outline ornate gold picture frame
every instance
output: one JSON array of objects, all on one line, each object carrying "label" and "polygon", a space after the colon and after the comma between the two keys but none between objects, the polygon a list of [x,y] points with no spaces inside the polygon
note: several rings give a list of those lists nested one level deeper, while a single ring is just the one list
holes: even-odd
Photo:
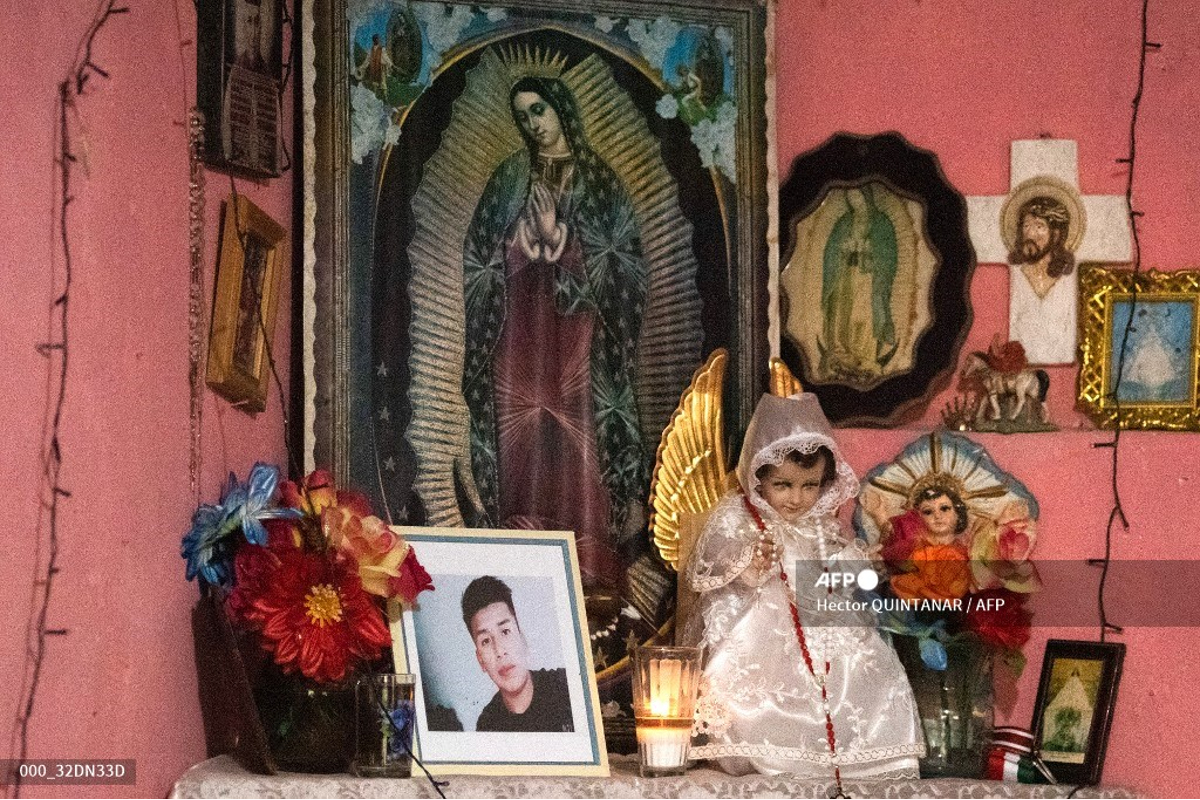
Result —
[{"label": "ornate gold picture frame", "polygon": [[[1088,263],[1080,266],[1081,291],[1080,338],[1081,362],[1078,389],[1078,405],[1100,427],[1200,431],[1200,270],[1134,272],[1128,269],[1111,269]],[[1122,357],[1122,345],[1130,328]]]},{"label": "ornate gold picture frame", "polygon": [[253,413],[265,410],[270,370],[269,347],[273,334],[281,274],[288,257],[284,229],[245,197],[234,195],[223,203],[223,214],[206,379],[210,388],[242,410]]}]

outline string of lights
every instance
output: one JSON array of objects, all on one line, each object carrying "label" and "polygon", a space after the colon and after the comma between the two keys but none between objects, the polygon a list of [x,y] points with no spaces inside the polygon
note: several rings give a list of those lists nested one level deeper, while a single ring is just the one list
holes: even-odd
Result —
[{"label": "string of lights", "polygon": [[1129,155],[1116,161],[1127,166],[1125,194],[1125,202],[1132,235],[1132,265],[1133,279],[1131,283],[1130,310],[1121,335],[1112,390],[1108,395],[1116,411],[1114,432],[1111,440],[1095,446],[1111,448],[1111,484],[1113,503],[1106,526],[1104,555],[1102,559],[1093,559],[1091,563],[1101,568],[1101,577],[1097,593],[1097,603],[1100,619],[1100,641],[1105,642],[1109,633],[1122,633],[1122,628],[1108,620],[1105,602],[1105,595],[1112,553],[1114,527],[1119,521],[1124,531],[1130,528],[1122,500],[1119,479],[1120,447],[1123,419],[1121,412],[1121,388],[1130,336],[1134,329],[1141,270],[1141,251],[1138,222],[1143,213],[1134,208],[1133,196],[1137,150],[1137,130],[1144,90],[1148,52],[1160,50],[1162,44],[1150,41],[1148,34],[1149,0],[1143,0],[1140,21],[1140,42],[1137,86],[1132,102],[1129,130]]},{"label": "string of lights", "polygon": [[200,500],[200,477],[202,470],[202,435],[204,380],[203,371],[205,302],[204,297],[204,237],[206,180],[200,154],[203,147],[204,128],[203,115],[193,107],[187,116],[189,152],[189,430],[190,437],[189,480],[193,500],[198,504]]},{"label": "string of lights", "polygon": [[[289,3],[285,2],[281,4],[282,20],[282,29],[281,34],[284,44],[283,51],[288,55],[283,64],[282,75],[278,92],[278,102],[281,110],[284,97],[291,80],[294,62],[294,55],[295,31],[293,18],[289,10]],[[292,160],[286,137],[280,132],[279,139],[283,161],[280,170],[281,175],[290,171],[292,167]]]},{"label": "string of lights", "polygon": [[[70,346],[69,316],[74,265],[69,228],[69,208],[74,199],[72,177],[79,158],[72,149],[70,115],[78,113],[77,100],[83,96],[93,75],[108,78],[108,73],[93,60],[92,49],[99,32],[112,17],[130,11],[127,7],[116,5],[117,0],[104,0],[77,47],[74,59],[65,79],[58,85],[55,139],[57,150],[52,169],[58,176],[57,225],[62,268],[62,288],[51,302],[50,315],[58,336],[36,346],[37,351],[50,362],[49,369],[55,388],[44,441],[42,480],[47,557],[44,565],[39,563],[30,620],[21,698],[10,744],[10,755],[18,763],[24,762],[29,752],[29,727],[35,710],[49,638],[68,635],[68,629],[49,627],[48,622],[55,581],[58,574],[60,502],[72,496],[60,480],[63,463],[61,432],[68,385]],[[21,771],[16,770],[10,785],[10,796],[19,798],[22,785]],[[40,544],[43,526],[40,521],[36,535]],[[58,275],[54,274],[51,285],[57,285]]]},{"label": "string of lights", "polygon": [[189,243],[188,345],[189,357],[188,379],[189,389],[189,487],[194,502],[198,505],[201,501],[200,477],[203,465],[202,449],[204,382],[203,363],[206,310],[204,287],[204,241],[206,177],[202,159],[204,140],[204,117],[189,99],[187,89],[190,72],[187,63],[195,63],[194,40],[184,35],[184,16],[181,11],[180,0],[175,0],[175,21],[179,43],[179,68],[183,118],[176,124],[186,129],[188,153],[189,198],[188,213]]}]

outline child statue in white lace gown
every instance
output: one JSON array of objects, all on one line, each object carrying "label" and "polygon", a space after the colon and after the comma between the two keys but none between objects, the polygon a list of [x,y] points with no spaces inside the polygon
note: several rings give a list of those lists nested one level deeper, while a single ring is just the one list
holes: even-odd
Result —
[{"label": "child statue in white lace gown", "polygon": [[853,590],[830,588],[820,575],[862,570],[872,555],[855,538],[844,536],[835,515],[840,505],[857,494],[858,481],[833,440],[829,425],[814,394],[789,397],[763,396],[749,425],[737,470],[740,488],[724,497],[714,508],[687,562],[686,581],[699,596],[694,613],[685,622],[685,640],[704,646],[706,660],[696,727],[704,737],[692,750],[693,759],[716,759],[722,769],[733,774],[787,772],[810,778],[916,776],[924,747],[910,685],[894,652],[878,633],[869,610],[852,610]]}]

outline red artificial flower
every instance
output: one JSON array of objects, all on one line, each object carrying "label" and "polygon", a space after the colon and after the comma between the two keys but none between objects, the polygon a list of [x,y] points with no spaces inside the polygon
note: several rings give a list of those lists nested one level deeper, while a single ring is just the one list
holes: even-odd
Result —
[{"label": "red artificial flower", "polygon": [[227,612],[233,620],[253,625],[251,610],[254,598],[260,596],[273,578],[279,563],[279,556],[297,550],[299,543],[293,535],[295,521],[286,519],[271,519],[263,521],[267,532],[267,547],[247,544],[239,548],[234,559],[235,577],[232,588],[226,600]]},{"label": "red artificial flower", "polygon": [[238,583],[230,600],[242,619],[262,632],[263,646],[286,672],[298,671],[317,682],[334,682],[344,679],[356,661],[374,661],[392,641],[381,611],[364,590],[354,565],[340,559],[296,549],[275,551],[249,546],[237,555]]},{"label": "red artificial flower", "polygon": [[881,555],[885,562],[892,566],[900,565],[910,560],[913,550],[925,528],[925,524],[918,511],[914,509],[890,518],[891,531],[883,545]]},{"label": "red artificial flower", "polygon": [[976,633],[985,644],[1015,651],[1020,649],[1030,638],[1032,613],[1024,607],[1025,596],[1005,589],[994,589],[970,595],[970,605],[965,617],[965,624],[968,629]]},{"label": "red artificial flower", "polygon": [[388,585],[392,595],[397,595],[407,604],[411,604],[422,591],[434,589],[430,575],[419,562],[413,549],[410,547],[405,558],[400,567],[400,575],[389,579]]},{"label": "red artificial flower", "polygon": [[362,517],[369,516],[372,512],[368,498],[360,492],[337,488],[331,474],[327,470],[318,469],[307,475],[299,486],[294,481],[284,481],[280,486],[280,501],[285,506],[299,509],[307,515],[320,517],[326,508],[337,506],[348,508],[354,515]]}]

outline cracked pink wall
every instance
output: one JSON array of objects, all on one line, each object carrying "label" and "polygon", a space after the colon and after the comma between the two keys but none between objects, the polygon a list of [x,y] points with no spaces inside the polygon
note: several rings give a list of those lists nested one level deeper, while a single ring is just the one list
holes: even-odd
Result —
[{"label": "cracked pink wall", "polygon": [[[70,361],[62,430],[62,483],[73,495],[60,503],[60,573],[54,586],[49,626],[69,628],[69,636],[50,640],[30,734],[30,756],[41,758],[137,758],[135,787],[26,787],[25,796],[64,794],[165,796],[175,778],[204,755],[189,616],[198,589],[185,581],[178,547],[195,505],[189,478],[188,288],[189,274],[187,111],[195,94],[194,10],[191,2],[130,2],[131,13],[114,17],[99,35],[92,57],[112,78],[93,77],[70,125],[82,137],[74,151],[87,154],[90,178],[76,168],[69,223],[75,267],[70,309]],[[0,608],[5,609],[0,645],[0,715],[6,739],[17,710],[38,529],[43,421],[51,394],[47,363],[33,348],[52,336],[49,312],[62,262],[50,225],[55,213],[55,97],[98,2],[5,3],[0,11],[4,152],[0,165],[0,271],[6,312],[0,316],[0,427],[5,433],[0,463],[8,504],[0,566]],[[252,419],[205,390],[201,498],[215,501],[224,475],[231,469],[243,477],[256,458],[282,463],[284,452],[279,399],[271,394],[267,411]],[[227,176],[208,172],[204,262],[206,306],[211,300],[221,200],[231,192]],[[284,226],[292,229],[290,174],[265,186],[239,180],[239,189]],[[287,386],[289,293],[285,278],[274,342]]]}]

